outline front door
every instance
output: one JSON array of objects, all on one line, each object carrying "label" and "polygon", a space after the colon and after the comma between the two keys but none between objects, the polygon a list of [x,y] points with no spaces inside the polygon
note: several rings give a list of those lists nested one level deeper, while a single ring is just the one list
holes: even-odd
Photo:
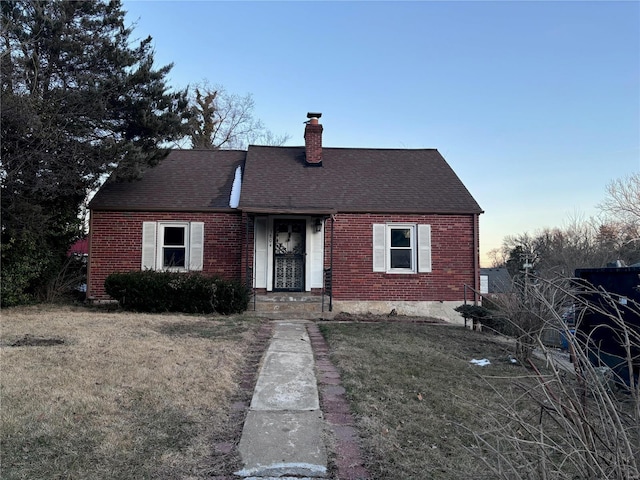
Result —
[{"label": "front door", "polygon": [[285,291],[304,291],[305,265],[305,240],[306,224],[305,220],[274,220],[274,275],[273,286],[274,290]]}]

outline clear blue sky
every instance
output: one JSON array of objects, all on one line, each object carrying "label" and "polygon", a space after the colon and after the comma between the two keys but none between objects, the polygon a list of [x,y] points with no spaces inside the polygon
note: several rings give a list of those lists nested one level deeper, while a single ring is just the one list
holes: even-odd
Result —
[{"label": "clear blue sky", "polygon": [[289,145],[303,145],[303,125],[308,111],[323,112],[324,146],[387,148],[438,148],[485,211],[480,220],[481,256],[500,246],[505,236],[565,225],[570,217],[595,215],[609,181],[640,171],[640,2],[250,2],[124,1],[128,22],[138,22],[133,37],[153,36],[157,65],[175,63],[169,79],[177,89],[204,80],[222,85],[231,93],[254,95],[256,116],[275,134],[290,134]]}]

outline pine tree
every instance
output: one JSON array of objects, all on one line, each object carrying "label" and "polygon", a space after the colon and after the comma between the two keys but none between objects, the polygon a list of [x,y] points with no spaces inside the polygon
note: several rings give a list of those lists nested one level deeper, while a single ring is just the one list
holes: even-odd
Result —
[{"label": "pine tree", "polygon": [[187,92],[170,92],[165,79],[172,65],[154,69],[150,36],[133,47],[130,37],[133,29],[126,26],[120,1],[5,1],[0,6],[2,15],[1,152],[0,179],[2,183],[2,306],[21,303],[34,297],[57,271],[71,241],[79,232],[78,214],[85,197],[110,175],[113,180],[129,180],[138,177],[145,167],[157,164],[168,152],[158,146],[185,136],[188,117]]}]

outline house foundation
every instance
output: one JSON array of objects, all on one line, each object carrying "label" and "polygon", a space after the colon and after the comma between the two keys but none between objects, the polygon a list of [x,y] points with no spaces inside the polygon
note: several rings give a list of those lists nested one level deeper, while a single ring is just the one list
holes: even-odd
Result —
[{"label": "house foundation", "polygon": [[362,314],[387,315],[394,310],[398,315],[428,317],[434,318],[458,325],[464,325],[464,318],[457,312],[453,310],[464,302],[462,301],[369,301],[344,301],[333,299],[333,310],[335,313],[344,312],[355,314]]}]

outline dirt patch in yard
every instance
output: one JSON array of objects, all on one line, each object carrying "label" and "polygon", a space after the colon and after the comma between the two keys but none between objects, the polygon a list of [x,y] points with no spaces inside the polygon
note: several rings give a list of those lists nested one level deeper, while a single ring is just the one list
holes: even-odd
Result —
[{"label": "dirt patch in yard", "polygon": [[49,338],[35,337],[31,335],[27,334],[21,338],[8,344],[8,346],[14,347],[33,346],[52,346],[61,345],[65,343],[64,339],[56,338]]}]

